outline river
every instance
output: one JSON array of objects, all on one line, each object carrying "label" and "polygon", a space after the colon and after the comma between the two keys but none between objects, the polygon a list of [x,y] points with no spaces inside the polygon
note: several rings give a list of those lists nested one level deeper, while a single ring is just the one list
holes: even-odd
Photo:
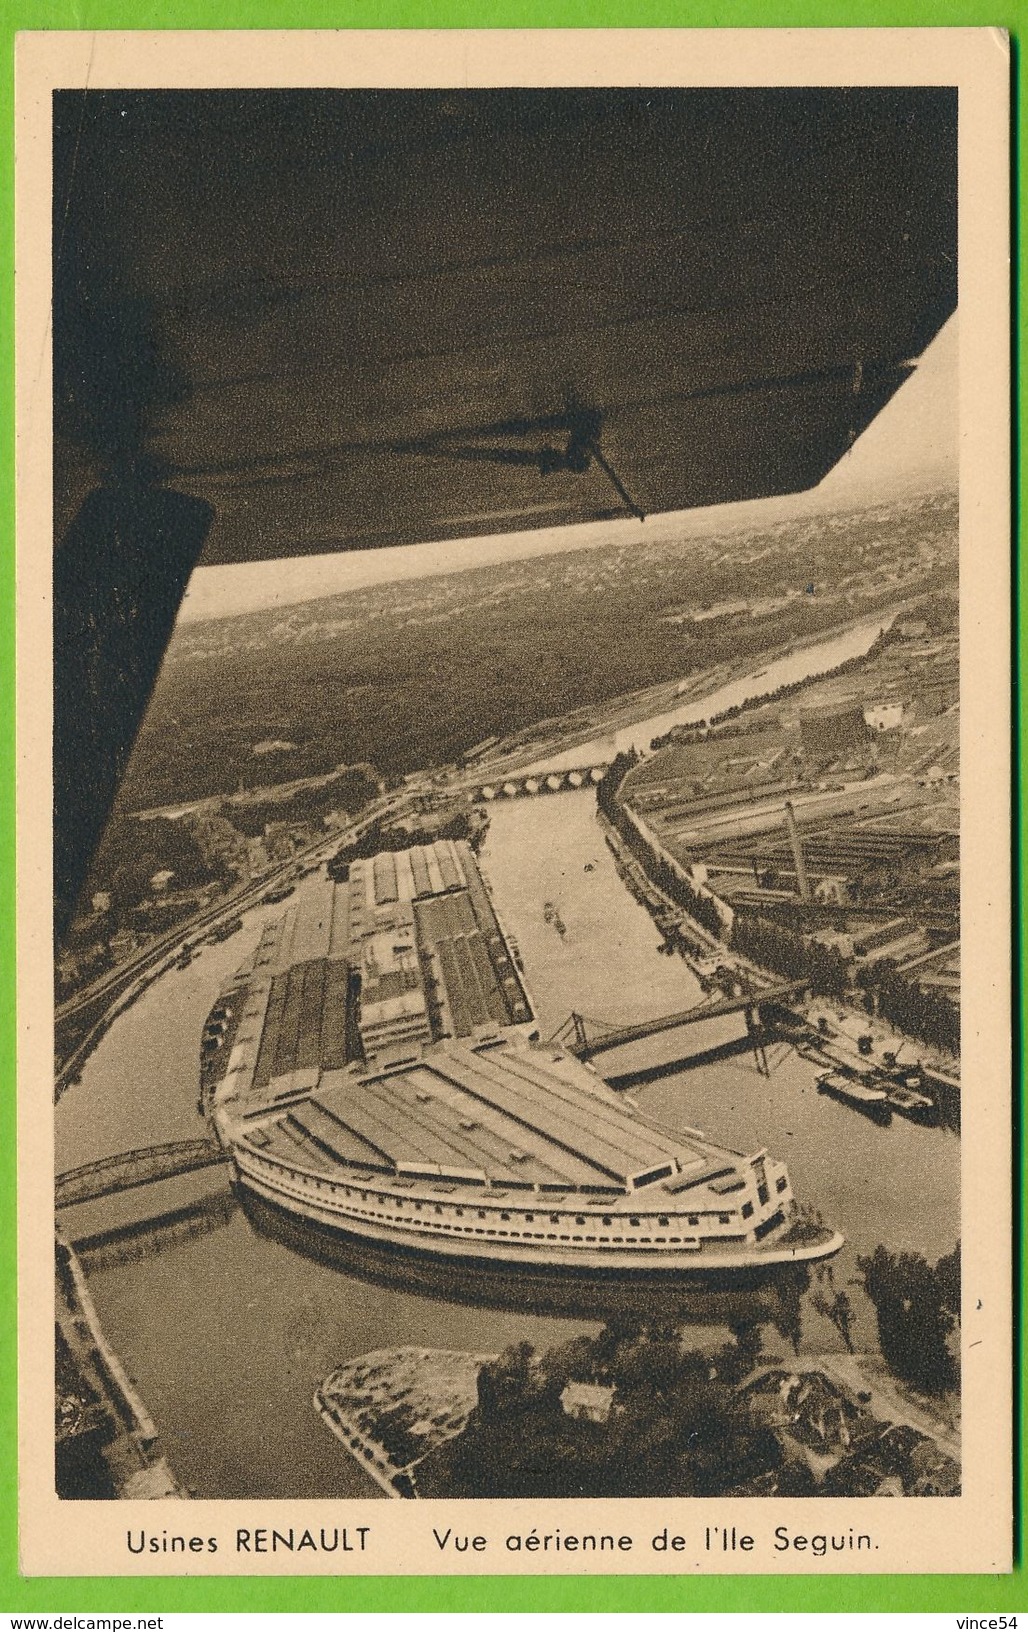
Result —
[{"label": "river", "polygon": [[[837,1286],[855,1271],[855,1258],[884,1241],[892,1250],[918,1250],[933,1261],[953,1248],[959,1233],[959,1139],[948,1130],[920,1127],[899,1116],[885,1127],[815,1090],[818,1068],[781,1043],[769,1051],[770,1077],[760,1075],[750,1054],[683,1072],[634,1090],[638,1104],[670,1125],[698,1127],[722,1144],[751,1152],[764,1146],[787,1161],[797,1199],[815,1204],[848,1239],[833,1273]],[[699,999],[699,985],[682,960],[658,953],[659,932],[619,879],[596,822],[594,792],[585,791],[499,803],[491,807],[491,825],[482,858],[500,913],[520,944],[546,1034],[574,1009],[596,1020],[623,1024],[689,1007]],[[645,1062],[674,1058],[682,1039],[670,1033],[602,1056],[612,1074]],[[563,941],[542,916],[546,899],[554,902],[568,931]],[[868,1346],[873,1342],[873,1323],[863,1322],[859,1336]]]},{"label": "river", "polygon": [[802,645],[767,664],[765,668],[735,678],[704,697],[677,705],[669,710],[606,733],[571,748],[554,753],[517,768],[518,777],[547,770],[563,770],[600,763],[632,748],[645,753],[654,737],[666,734],[673,726],[694,724],[785,686],[832,671],[846,661],[865,654],[884,627],[892,622],[892,614],[888,614],[853,626],[826,640]]},{"label": "river", "polygon": [[[456,1301],[447,1284],[384,1283],[382,1264],[328,1263],[296,1251],[224,1196],[188,1238],[156,1234],[133,1248],[85,1258],[101,1321],[161,1429],[163,1445],[178,1476],[203,1497],[373,1496],[380,1493],[317,1418],[311,1403],[314,1387],[341,1361],[371,1349],[409,1344],[493,1351],[523,1337],[543,1348],[596,1325],[580,1313],[543,1313],[524,1285],[479,1286],[476,1301]],[[848,1244],[833,1270],[836,1288],[853,1276],[856,1256],[883,1242],[935,1258],[953,1248],[959,1229],[959,1141],[950,1132],[916,1127],[898,1117],[886,1129],[816,1092],[814,1068],[783,1045],[771,1051],[771,1076],[761,1077],[748,1056],[678,1074],[636,1091],[640,1104],[672,1126],[695,1126],[734,1149],[768,1149],[788,1162],[796,1194],[846,1234]],[[619,879],[596,820],[593,791],[495,803],[481,860],[504,922],[519,944],[545,1036],[575,1010],[601,1021],[628,1022],[688,1007],[700,992],[685,962],[658,952],[659,932]],[[188,969],[163,974],[112,1026],[56,1108],[58,1168],[63,1169],[113,1153],[202,1132],[196,1111],[198,1049],[203,1022],[221,984],[254,946],[272,907],[247,913],[241,933],[204,951]],[[808,1306],[802,1341],[808,1352],[840,1348],[838,1334]],[[873,1346],[875,1329],[868,1304],[855,1292],[857,1345]],[[547,901],[558,907],[564,935],[543,915]],[[324,887],[323,873],[304,880],[304,892]]]}]

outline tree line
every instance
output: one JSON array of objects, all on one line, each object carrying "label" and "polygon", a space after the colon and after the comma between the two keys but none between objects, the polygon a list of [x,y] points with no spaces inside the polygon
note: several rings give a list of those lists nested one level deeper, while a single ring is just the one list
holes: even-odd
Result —
[{"label": "tree line", "polygon": [[[692,728],[673,727],[663,735],[652,739],[651,748],[655,750],[671,744],[702,740],[710,730],[736,719],[746,711],[784,699],[810,687],[813,678],[820,680],[845,674],[862,666],[879,655],[893,637],[891,628],[879,633],[866,653],[856,655],[814,677],[809,675],[797,680],[784,683],[769,691],[752,696],[743,702],[714,713],[706,720],[700,721]],[[743,727],[740,732],[730,729],[717,734],[726,736],[744,734],[747,728]]]},{"label": "tree line", "polygon": [[633,749],[617,755],[597,785],[597,804],[601,812],[641,863],[652,882],[693,919],[715,936],[721,936],[724,931],[721,916],[713,899],[692,885],[667,860],[650,846],[623,809],[617,795],[625,776],[638,761],[639,756]]},{"label": "tree line", "polygon": [[320,821],[329,811],[339,810],[352,815],[374,800],[379,790],[377,780],[370,768],[352,766],[341,768],[323,782],[298,788],[285,797],[235,802],[225,800],[219,807],[219,814],[225,816],[239,832],[248,837],[260,837],[269,823],[299,823]]},{"label": "tree line", "polygon": [[[418,1483],[422,1496],[541,1497],[711,1496],[722,1494],[783,1464],[783,1451],[773,1430],[758,1419],[737,1386],[753,1367],[759,1352],[759,1330],[750,1329],[712,1354],[684,1348],[682,1332],[672,1320],[623,1320],[610,1323],[595,1337],[581,1336],[539,1355],[527,1341],[513,1345],[479,1371],[477,1403],[463,1432],[427,1458],[419,1470]],[[562,1397],[569,1384],[597,1384],[606,1396],[606,1410],[578,1409]]]},{"label": "tree line", "polygon": [[478,850],[486,829],[485,824],[473,821],[466,810],[458,809],[437,825],[411,828],[389,827],[377,821],[357,840],[342,845],[328,862],[329,877],[338,882],[347,880],[351,863],[359,859],[368,859],[382,852],[396,852],[432,844],[441,839],[467,840],[473,849]]},{"label": "tree line", "polygon": [[767,918],[736,911],[730,942],[731,946],[753,962],[792,979],[807,981],[816,994],[843,997],[849,988],[848,962],[838,949],[815,938],[807,938]]},{"label": "tree line", "polygon": [[[736,908],[728,944],[751,962],[790,979],[808,981],[814,994],[843,999],[855,984],[864,991],[866,1006],[905,1034],[957,1054],[960,1048],[960,1009],[945,993],[904,976],[891,959],[878,959],[853,971],[851,961],[836,947],[798,930],[798,913],[809,911],[790,901],[775,909],[774,918]],[[619,796],[623,782],[640,757],[633,749],[617,754],[596,789],[598,808],[643,866],[650,880],[697,922],[718,938],[724,938],[724,925],[714,901],[691,884],[646,842],[623,808]],[[830,909],[822,910],[821,918],[834,919]]]},{"label": "tree line", "polygon": [[903,1032],[958,1054],[960,1047],[960,1008],[943,992],[931,987],[923,987],[902,973],[892,959],[880,959],[865,965],[857,971],[856,982],[865,992],[868,1006]]}]

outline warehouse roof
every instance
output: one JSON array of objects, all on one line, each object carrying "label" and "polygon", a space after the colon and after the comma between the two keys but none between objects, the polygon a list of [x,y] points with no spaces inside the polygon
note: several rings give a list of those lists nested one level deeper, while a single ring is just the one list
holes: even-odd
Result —
[{"label": "warehouse roof", "polygon": [[692,1173],[701,1182],[726,1171],[724,1153],[655,1127],[617,1099],[577,1061],[508,1035],[468,1044],[449,1042],[431,1047],[416,1061],[370,1072],[358,1067],[324,1073],[309,1098],[250,1131],[255,1145],[290,1162],[301,1158],[317,1171],[337,1165],[355,1165],[370,1172],[507,1185],[519,1189],[541,1186],[552,1192],[578,1189],[613,1195],[631,1190],[633,1178],[653,1171],[674,1185]]}]

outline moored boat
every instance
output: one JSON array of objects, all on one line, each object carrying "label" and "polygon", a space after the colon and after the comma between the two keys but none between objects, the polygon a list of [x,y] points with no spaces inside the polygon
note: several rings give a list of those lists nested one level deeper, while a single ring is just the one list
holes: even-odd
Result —
[{"label": "moored boat", "polygon": [[930,1122],[936,1120],[937,1108],[933,1099],[922,1090],[920,1077],[908,1077],[902,1082],[893,1084],[888,1091],[888,1102],[893,1109],[915,1121]]},{"label": "moored boat", "polygon": [[828,1071],[817,1079],[818,1091],[848,1103],[878,1120],[889,1122],[891,1115],[888,1090],[878,1084],[845,1075],[838,1071]]}]

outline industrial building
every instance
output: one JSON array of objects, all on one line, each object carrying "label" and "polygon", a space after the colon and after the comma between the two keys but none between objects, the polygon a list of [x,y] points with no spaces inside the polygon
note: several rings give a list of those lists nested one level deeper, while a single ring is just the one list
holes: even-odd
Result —
[{"label": "industrial building", "polygon": [[204,1036],[205,1092],[208,1098],[220,1081],[232,1085],[252,1071],[252,1092],[308,1091],[320,1070],[336,1070],[355,1059],[375,1059],[446,1038],[471,1038],[481,1026],[534,1029],[534,1014],[522,975],[512,957],[469,845],[449,840],[352,863],[348,880],[304,893],[265,932],[255,955],[215,1005]]},{"label": "industrial building", "polygon": [[534,1017],[522,976],[511,956],[470,846],[463,841],[440,840],[432,844],[353,862],[350,869],[346,907],[351,955],[361,972],[360,1032],[365,1054],[372,1056],[391,1043],[471,1036],[480,1025],[529,1025]]},{"label": "industrial building", "polygon": [[592,1069],[557,1047],[539,1044],[526,988],[472,853],[462,843],[443,842],[353,862],[348,881],[305,889],[279,920],[267,926],[256,952],[227,987],[209,1018],[202,1047],[202,1098],[243,1185],[282,1209],[345,1235],[441,1256],[566,1268],[734,1273],[824,1258],[843,1245],[837,1233],[797,1218],[786,1169],[765,1151],[746,1157],[713,1144],[698,1133],[671,1133],[610,1091]]}]

